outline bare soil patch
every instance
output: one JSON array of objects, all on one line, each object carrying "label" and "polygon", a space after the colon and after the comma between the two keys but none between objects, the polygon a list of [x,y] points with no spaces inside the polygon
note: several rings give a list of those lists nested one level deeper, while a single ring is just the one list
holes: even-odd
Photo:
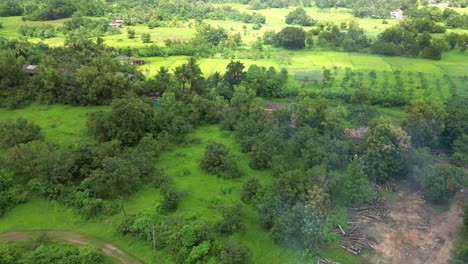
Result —
[{"label": "bare soil patch", "polygon": [[450,210],[441,214],[437,214],[418,192],[404,191],[400,191],[397,198],[393,201],[384,201],[383,206],[386,211],[387,221],[380,221],[373,219],[359,217],[358,220],[361,231],[372,243],[376,253],[369,257],[369,263],[382,264],[400,264],[404,263],[413,264],[421,264],[425,263],[438,264],[445,264],[449,262],[453,246],[463,225],[462,213],[464,204],[468,203],[468,190],[458,192],[450,206]]}]

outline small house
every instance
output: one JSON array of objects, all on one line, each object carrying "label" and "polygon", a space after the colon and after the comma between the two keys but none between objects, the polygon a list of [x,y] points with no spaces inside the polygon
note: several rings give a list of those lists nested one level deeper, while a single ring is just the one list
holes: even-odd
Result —
[{"label": "small house", "polygon": [[403,11],[401,9],[397,9],[391,12],[390,13],[392,19],[401,19],[405,18],[403,16]]},{"label": "small house", "polygon": [[135,65],[144,65],[144,60],[140,58],[131,58],[132,64]]},{"label": "small house", "polygon": [[111,23],[108,25],[114,27],[118,28],[122,28],[123,23],[123,19],[120,17],[115,17],[114,20],[115,21]]},{"label": "small house", "polygon": [[22,70],[31,76],[31,77],[35,75],[36,73],[36,71],[37,65],[33,65],[31,64],[29,65],[24,65],[22,66]]}]

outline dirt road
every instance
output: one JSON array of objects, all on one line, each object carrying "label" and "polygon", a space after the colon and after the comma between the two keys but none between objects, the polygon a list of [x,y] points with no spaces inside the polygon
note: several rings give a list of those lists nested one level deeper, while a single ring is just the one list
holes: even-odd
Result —
[{"label": "dirt road", "polygon": [[6,240],[10,241],[21,240],[27,240],[31,239],[39,234],[44,234],[48,240],[61,241],[74,244],[81,245],[90,245],[102,250],[105,255],[110,257],[116,260],[121,263],[128,264],[143,264],[144,262],[135,257],[128,253],[120,249],[114,245],[105,241],[87,235],[69,231],[45,230],[38,231],[26,231],[10,232],[0,233],[0,240]]}]

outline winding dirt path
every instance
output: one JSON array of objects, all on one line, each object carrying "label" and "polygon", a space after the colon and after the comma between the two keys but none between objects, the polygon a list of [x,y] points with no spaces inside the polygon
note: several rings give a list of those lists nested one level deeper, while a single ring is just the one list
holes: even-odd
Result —
[{"label": "winding dirt path", "polygon": [[108,256],[116,260],[121,263],[128,264],[143,264],[144,262],[114,245],[103,240],[87,235],[79,233],[69,231],[47,230],[42,230],[38,231],[26,231],[8,232],[0,233],[0,240],[9,241],[27,240],[31,239],[39,234],[44,234],[46,238],[51,240],[60,241],[80,245],[89,245],[94,246],[102,251],[104,255]]}]

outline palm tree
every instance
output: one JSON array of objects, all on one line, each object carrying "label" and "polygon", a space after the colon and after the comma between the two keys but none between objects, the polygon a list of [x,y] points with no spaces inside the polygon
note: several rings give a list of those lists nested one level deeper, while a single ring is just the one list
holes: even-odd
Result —
[{"label": "palm tree", "polygon": [[190,94],[192,91],[192,89],[196,88],[196,83],[202,76],[202,72],[199,65],[194,57],[190,57],[187,62],[187,67],[189,68],[190,74],[190,86],[191,84],[190,90]]},{"label": "palm tree", "polygon": [[185,85],[191,78],[191,73],[189,68],[187,64],[183,64],[179,66],[174,70],[174,74],[177,80],[182,86],[182,91],[185,92]]}]

